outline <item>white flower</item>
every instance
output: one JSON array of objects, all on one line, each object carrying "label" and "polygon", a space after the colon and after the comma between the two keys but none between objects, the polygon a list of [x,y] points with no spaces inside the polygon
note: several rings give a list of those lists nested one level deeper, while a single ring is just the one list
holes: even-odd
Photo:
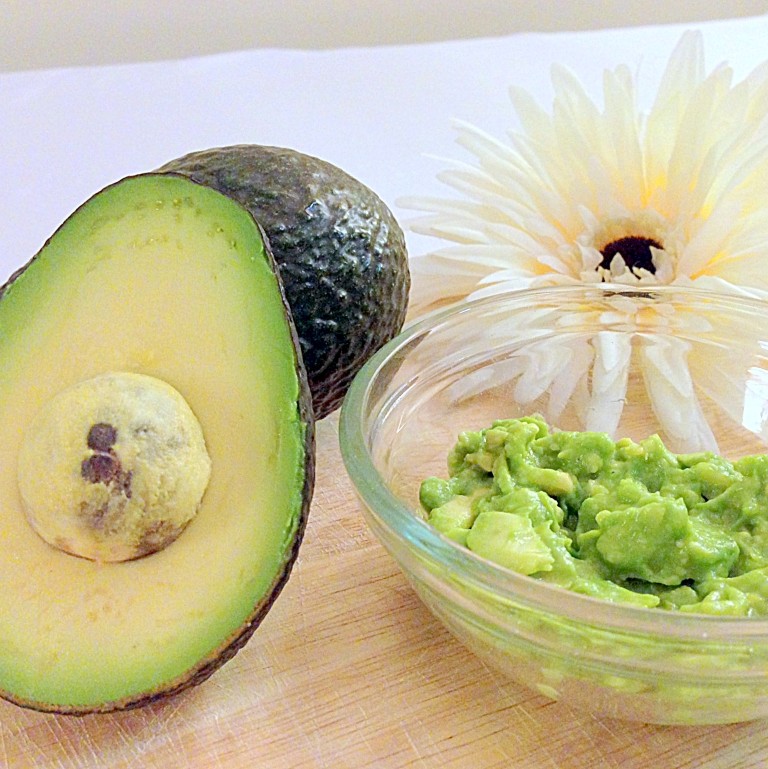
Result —
[{"label": "white flower", "polygon": [[[525,91],[512,87],[510,94],[522,128],[505,143],[466,123],[457,121],[458,142],[474,156],[474,163],[454,163],[438,177],[461,195],[450,199],[412,198],[402,204],[429,213],[410,223],[413,230],[454,243],[435,252],[412,258],[413,306],[419,311],[442,302],[514,289],[582,283],[611,283],[638,287],[685,286],[768,297],[768,62],[734,85],[732,70],[725,63],[706,73],[701,35],[687,32],[673,52],[651,109],[644,115],[638,108],[633,78],[625,65],[604,74],[603,105],[594,104],[575,77],[559,66],[553,69],[554,100],[551,112],[544,111]],[[659,341],[641,347],[643,371],[655,412],[680,445],[714,445],[693,393],[684,343]],[[591,342],[591,402],[586,404],[587,428],[613,431],[621,411],[607,406],[624,398],[630,355],[629,335],[603,334]],[[623,299],[616,302],[616,312],[631,317],[643,312],[643,326],[649,329],[683,321],[670,317],[670,307]],[[542,352],[537,364],[552,383],[565,372],[553,371]]]}]

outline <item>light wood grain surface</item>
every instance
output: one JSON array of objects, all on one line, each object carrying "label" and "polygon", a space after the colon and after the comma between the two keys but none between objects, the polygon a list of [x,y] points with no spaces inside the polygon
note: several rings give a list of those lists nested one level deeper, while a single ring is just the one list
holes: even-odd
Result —
[{"label": "light wood grain surface", "polygon": [[722,767],[732,769],[768,766],[768,730],[764,721],[723,727],[658,727],[591,718],[498,677],[448,635],[415,596],[389,556],[368,533],[340,459],[335,415],[318,424],[318,477],[311,518],[298,564],[286,589],[250,643],[206,683],[165,703],[125,713],[77,718],[38,714],[0,702],[0,768],[90,769],[96,767],[143,769],[242,769],[347,768],[482,769],[522,767],[529,769],[608,767],[647,769]]}]

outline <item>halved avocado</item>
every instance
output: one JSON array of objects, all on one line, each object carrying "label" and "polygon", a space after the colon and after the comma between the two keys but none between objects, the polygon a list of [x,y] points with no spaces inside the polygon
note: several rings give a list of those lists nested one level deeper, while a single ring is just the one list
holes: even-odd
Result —
[{"label": "halved avocado", "polygon": [[[144,704],[204,680],[247,641],[288,578],[304,529],[314,482],[314,434],[310,395],[294,329],[275,267],[258,225],[243,207],[220,193],[174,174],[147,174],[126,178],[95,195],[68,218],[33,260],[8,281],[0,297],[0,584],[0,697],[35,709],[67,713],[106,711]],[[178,497],[188,510],[183,519],[162,510]],[[191,492],[177,490],[190,473],[198,473]],[[66,534],[58,530],[59,514],[68,520]]]}]

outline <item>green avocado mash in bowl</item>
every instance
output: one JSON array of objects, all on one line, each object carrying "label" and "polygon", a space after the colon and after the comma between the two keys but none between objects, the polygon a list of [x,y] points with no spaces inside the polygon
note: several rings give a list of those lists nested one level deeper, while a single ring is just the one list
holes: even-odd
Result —
[{"label": "green avocado mash in bowl", "polygon": [[422,600],[458,639],[493,668],[548,697],[570,703],[576,711],[651,723],[706,724],[744,721],[768,716],[768,302],[669,286],[647,290],[602,284],[508,292],[454,306],[416,321],[374,356],[357,376],[341,409],[340,438],[344,460],[371,530],[392,555]]},{"label": "green avocado mash in bowl", "polygon": [[451,478],[428,478],[420,486],[420,500],[431,524],[440,532],[495,563],[582,594],[643,607],[746,617],[768,615],[768,454],[744,457],[733,463],[708,451],[679,455],[672,454],[656,434],[637,443],[626,437],[615,443],[605,432],[552,432],[540,416],[496,421],[489,428],[461,433],[447,460]]}]

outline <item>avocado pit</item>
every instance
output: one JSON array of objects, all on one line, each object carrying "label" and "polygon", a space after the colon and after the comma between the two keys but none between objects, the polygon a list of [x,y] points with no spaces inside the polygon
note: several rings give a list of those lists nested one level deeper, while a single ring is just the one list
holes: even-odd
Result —
[{"label": "avocado pit", "polygon": [[70,386],[46,403],[25,431],[19,455],[18,485],[27,519],[37,534],[51,546],[73,555],[100,562],[117,562],[135,559],[163,549],[175,541],[197,513],[210,478],[211,464],[200,424],[182,395],[167,383],[153,377],[132,373],[107,373]]}]

